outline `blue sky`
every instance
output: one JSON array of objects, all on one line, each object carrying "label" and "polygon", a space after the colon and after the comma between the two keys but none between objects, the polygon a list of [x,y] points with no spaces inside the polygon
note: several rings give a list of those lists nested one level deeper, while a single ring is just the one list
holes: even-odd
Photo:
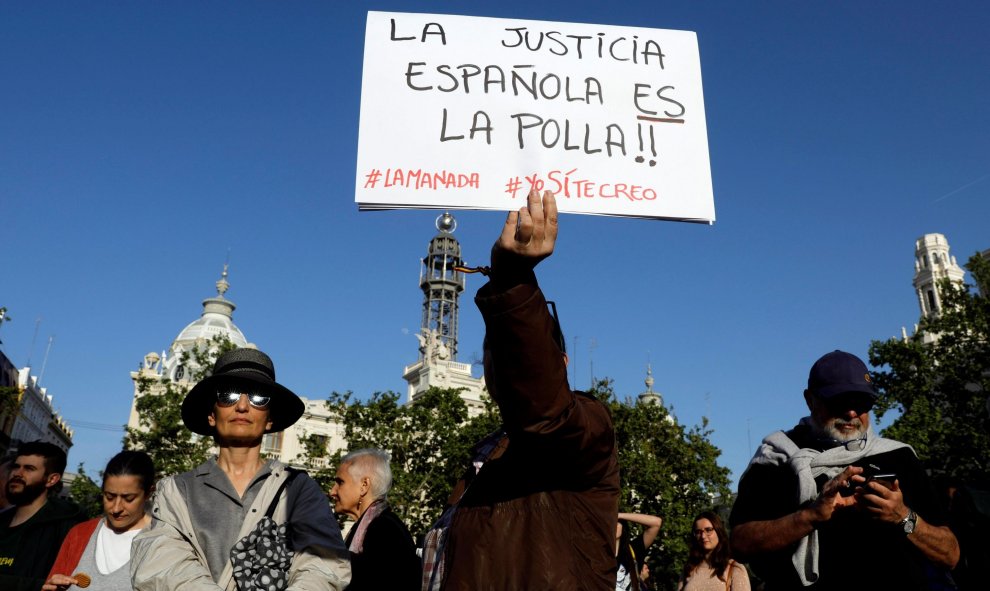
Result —
[{"label": "blue sky", "polygon": [[[0,262],[0,301],[15,319],[0,329],[4,352],[19,366],[30,360],[39,373],[49,335],[55,337],[42,382],[70,424],[120,425],[126,422],[132,390],[129,374],[147,352],[165,349],[211,295],[228,252],[235,320],[249,339],[275,358],[280,382],[311,399],[350,389],[363,398],[378,390],[405,391],[401,367],[414,361],[421,308],[418,273],[437,211],[358,212],[353,200],[365,11],[411,11],[696,30],[700,47],[717,221],[714,226],[564,215],[558,252],[539,268],[543,287],[559,306],[572,354],[576,386],[587,387],[591,375],[612,377],[621,396],[641,393],[648,360],[660,391],[681,422],[692,426],[708,415],[723,462],[738,479],[760,437],[803,416],[802,390],[814,359],[838,347],[864,357],[871,340],[892,337],[918,320],[912,285],[914,240],[927,232],[945,233],[961,265],[974,251],[990,248],[990,117],[985,98],[990,94],[990,6],[984,3],[860,2],[505,2],[497,3],[433,2],[7,2],[0,4]],[[459,211],[457,234],[469,264],[483,264],[504,214]],[[119,448],[121,432],[78,426],[69,460],[96,473]],[[483,325],[470,300],[480,283],[472,277],[462,301],[460,361],[480,354]]]}]

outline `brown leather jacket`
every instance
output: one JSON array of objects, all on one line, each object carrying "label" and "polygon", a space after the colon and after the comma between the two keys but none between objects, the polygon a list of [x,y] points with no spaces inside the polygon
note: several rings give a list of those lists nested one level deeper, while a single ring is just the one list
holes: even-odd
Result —
[{"label": "brown leather jacket", "polygon": [[451,498],[456,500],[467,485],[448,534],[444,590],[614,590],[616,571],[614,549],[619,493],[619,479],[614,430],[608,408],[590,396],[569,390],[562,353],[551,337],[552,321],[543,295],[532,278],[532,283],[523,283],[498,294],[491,283],[480,289],[476,301],[486,321],[486,376],[489,392],[499,405],[507,435],[476,476],[470,467]]}]

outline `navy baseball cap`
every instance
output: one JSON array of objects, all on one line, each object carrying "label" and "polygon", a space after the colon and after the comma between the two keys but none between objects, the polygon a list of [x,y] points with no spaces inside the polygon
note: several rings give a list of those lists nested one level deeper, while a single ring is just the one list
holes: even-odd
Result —
[{"label": "navy baseball cap", "polygon": [[861,393],[869,395],[874,401],[878,396],[872,382],[868,369],[864,362],[854,355],[839,350],[835,350],[818,359],[812,367],[808,379],[808,389],[822,398],[827,399],[843,394],[854,393]]}]

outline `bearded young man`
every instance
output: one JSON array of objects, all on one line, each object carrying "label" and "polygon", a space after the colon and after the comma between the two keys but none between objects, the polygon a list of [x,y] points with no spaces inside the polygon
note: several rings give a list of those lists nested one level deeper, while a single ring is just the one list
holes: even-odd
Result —
[{"label": "bearded young man", "polygon": [[7,499],[14,507],[0,514],[0,589],[7,591],[38,591],[43,586],[63,540],[72,527],[85,519],[78,507],[49,495],[59,490],[67,459],[65,452],[53,444],[36,440],[20,446],[11,466],[5,492]]},{"label": "bearded young man", "polygon": [[732,548],[737,559],[750,562],[756,574],[766,582],[766,591],[785,589],[930,589],[930,581],[941,577],[959,561],[959,548],[928,478],[913,450],[906,444],[877,436],[871,426],[869,412],[877,398],[865,364],[856,356],[836,350],[820,358],[812,367],[804,397],[811,414],[788,432],[778,431],[765,438],[739,483],[738,495],[730,517]]}]

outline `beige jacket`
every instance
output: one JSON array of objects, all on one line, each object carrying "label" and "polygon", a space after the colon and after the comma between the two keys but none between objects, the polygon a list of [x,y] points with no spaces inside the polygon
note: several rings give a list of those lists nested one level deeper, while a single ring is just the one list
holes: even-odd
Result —
[{"label": "beige jacket", "polygon": [[[194,533],[195,525],[172,477],[163,480],[157,486],[152,513],[154,519],[152,526],[143,530],[135,539],[132,545],[130,567],[133,588],[137,591],[171,591],[179,589],[186,591],[237,591],[232,566],[229,562],[218,582],[214,582],[205,558],[205,554]],[[352,576],[348,559],[334,556],[323,557],[304,551],[295,553],[289,572],[289,591],[343,591]],[[279,470],[279,477],[268,477],[251,507],[258,510],[249,513],[240,530],[240,538],[248,535],[269,507],[280,484],[290,473],[286,470]],[[286,520],[286,502],[279,502],[273,517],[280,524]]]}]

